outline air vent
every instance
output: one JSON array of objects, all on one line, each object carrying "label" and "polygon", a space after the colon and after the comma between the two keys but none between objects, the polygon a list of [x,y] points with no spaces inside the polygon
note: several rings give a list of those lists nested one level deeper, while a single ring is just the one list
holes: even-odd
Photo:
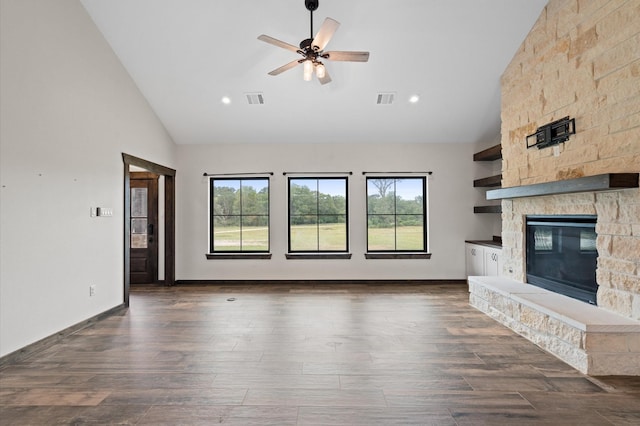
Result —
[{"label": "air vent", "polygon": [[249,104],[252,105],[260,105],[264,104],[264,98],[262,93],[246,93],[246,97]]},{"label": "air vent", "polygon": [[389,105],[393,103],[395,98],[395,93],[380,93],[377,95],[377,99],[376,103],[379,105]]}]

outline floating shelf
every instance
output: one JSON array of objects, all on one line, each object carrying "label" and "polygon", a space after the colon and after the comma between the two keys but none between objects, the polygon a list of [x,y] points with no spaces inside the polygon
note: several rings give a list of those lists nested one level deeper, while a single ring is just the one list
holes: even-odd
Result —
[{"label": "floating shelf", "polygon": [[490,205],[488,206],[475,206],[474,209],[474,213],[501,213],[502,209],[501,205]]},{"label": "floating shelf", "polygon": [[502,158],[501,144],[498,144],[482,151],[475,153],[473,157],[473,161],[492,161],[497,160]]},{"label": "floating shelf", "polygon": [[497,175],[484,178],[474,180],[473,185],[475,187],[499,187],[501,186],[502,174]]},{"label": "floating shelf", "polygon": [[[473,157],[473,161],[484,161],[488,162],[498,160],[502,158],[502,153],[501,144],[498,144],[479,152],[475,153]],[[502,174],[491,176],[474,180],[473,183],[473,187],[501,187],[502,179]],[[501,205],[491,205],[487,206],[474,206],[474,213],[501,213]]]},{"label": "floating shelf", "polygon": [[487,200],[492,200],[516,198],[584,192],[601,191],[636,188],[639,187],[639,173],[611,173],[553,182],[528,185],[491,190],[487,191],[486,196]]}]

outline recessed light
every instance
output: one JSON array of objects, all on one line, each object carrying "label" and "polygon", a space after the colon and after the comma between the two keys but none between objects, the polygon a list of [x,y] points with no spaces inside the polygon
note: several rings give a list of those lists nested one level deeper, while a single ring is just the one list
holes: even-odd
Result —
[{"label": "recessed light", "polygon": [[221,102],[224,104],[229,104],[231,103],[231,99],[227,96],[225,96],[221,98]]},{"label": "recessed light", "polygon": [[420,98],[419,95],[415,94],[409,98],[409,102],[412,103],[416,103],[418,102]]}]

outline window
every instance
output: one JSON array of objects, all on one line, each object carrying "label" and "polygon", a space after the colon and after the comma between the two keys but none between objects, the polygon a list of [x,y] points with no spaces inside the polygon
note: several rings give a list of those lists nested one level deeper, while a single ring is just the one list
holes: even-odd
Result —
[{"label": "window", "polygon": [[269,178],[210,178],[210,230],[209,247],[210,253],[222,253],[269,252]]},{"label": "window", "polygon": [[367,252],[427,252],[426,235],[426,177],[367,177]]},{"label": "window", "polygon": [[347,182],[347,178],[289,178],[289,252],[348,252]]}]

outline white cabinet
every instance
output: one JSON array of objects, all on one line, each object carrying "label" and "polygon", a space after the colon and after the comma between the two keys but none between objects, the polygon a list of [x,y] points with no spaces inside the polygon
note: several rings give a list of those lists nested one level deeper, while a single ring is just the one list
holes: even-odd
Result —
[{"label": "white cabinet", "polygon": [[501,275],[501,249],[496,247],[472,243],[466,243],[466,266],[467,276],[496,276]]},{"label": "white cabinet", "polygon": [[466,243],[466,266],[467,276],[480,276],[484,275],[484,247],[474,244]]},{"label": "white cabinet", "polygon": [[501,275],[501,249],[488,247],[484,247],[484,275],[489,276],[496,276]]}]

